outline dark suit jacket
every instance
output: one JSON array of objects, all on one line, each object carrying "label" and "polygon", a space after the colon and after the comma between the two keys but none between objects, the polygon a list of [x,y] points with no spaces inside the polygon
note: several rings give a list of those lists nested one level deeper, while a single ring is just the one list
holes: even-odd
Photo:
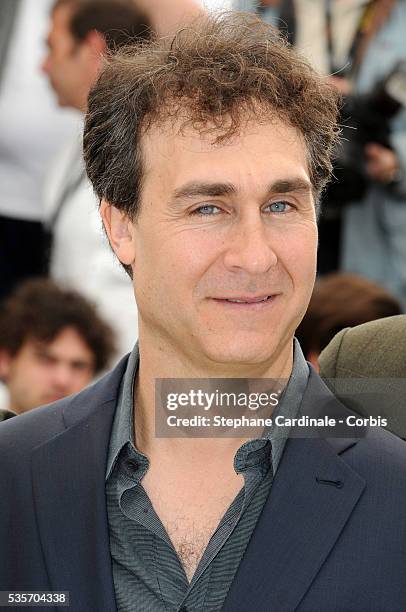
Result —
[{"label": "dark suit jacket", "polygon": [[[226,612],[335,612],[406,612],[406,443],[383,430],[369,429],[363,439],[330,438],[292,439],[288,441],[269,496],[223,607]],[[0,590],[70,590],[71,612],[112,612],[116,610],[110,557],[105,494],[105,475],[108,444],[118,389],[126,363],[124,359],[111,374],[76,396],[0,424]],[[337,414],[345,417],[346,409],[334,399],[317,375],[312,371],[303,401],[307,412],[327,406]]]}]

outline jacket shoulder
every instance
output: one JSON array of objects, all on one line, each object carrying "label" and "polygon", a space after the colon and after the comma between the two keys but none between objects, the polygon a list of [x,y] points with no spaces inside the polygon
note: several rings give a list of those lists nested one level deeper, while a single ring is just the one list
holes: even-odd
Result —
[{"label": "jacket shoulder", "polygon": [[406,442],[388,431],[379,427],[369,427],[364,437],[342,455],[342,459],[361,476],[366,480],[368,486],[372,486],[378,490],[382,488],[382,492],[388,497],[401,498],[406,501]]},{"label": "jacket shoulder", "polygon": [[24,414],[15,417],[4,422],[0,426],[0,464],[2,463],[2,459],[10,450],[15,455],[25,451],[25,449],[29,450],[53,437],[65,429],[63,418],[63,409],[71,404],[74,401],[75,395],[46,406],[38,408]]}]

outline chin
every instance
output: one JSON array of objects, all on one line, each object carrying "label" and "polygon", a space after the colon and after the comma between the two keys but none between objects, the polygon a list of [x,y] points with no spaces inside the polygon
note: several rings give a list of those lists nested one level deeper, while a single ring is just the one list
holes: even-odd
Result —
[{"label": "chin", "polygon": [[274,338],[264,338],[264,334],[255,337],[251,334],[237,334],[232,337],[223,337],[219,335],[212,343],[205,343],[205,352],[209,359],[219,364],[227,365],[244,366],[264,364],[272,362],[277,351],[279,352],[279,342]]},{"label": "chin", "polygon": [[63,108],[67,108],[70,106],[67,101],[67,100],[62,97],[58,95],[57,98],[57,102],[59,107]]}]

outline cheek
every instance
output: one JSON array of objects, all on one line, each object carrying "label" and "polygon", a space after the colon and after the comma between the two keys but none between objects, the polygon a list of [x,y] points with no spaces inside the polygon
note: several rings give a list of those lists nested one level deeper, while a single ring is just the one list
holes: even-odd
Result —
[{"label": "cheek", "polygon": [[316,266],[317,256],[317,246],[318,238],[317,227],[314,223],[307,226],[299,227],[297,231],[291,231],[285,236],[284,257],[285,261],[289,262],[289,267],[293,270],[297,270],[296,275],[302,275],[307,276],[313,274]]},{"label": "cheek", "polygon": [[37,387],[46,390],[52,378],[52,369],[45,364],[37,364],[32,368],[31,373],[31,379],[34,379]]},{"label": "cheek", "polygon": [[71,376],[71,381],[72,381],[71,385],[73,390],[79,390],[88,384],[89,384],[92,378],[91,377],[88,373],[82,372],[74,372]]},{"label": "cheek", "polygon": [[15,378],[26,381],[35,384],[38,379],[42,379],[41,370],[35,360],[35,359],[28,357],[20,358],[14,366],[12,373]]},{"label": "cheek", "polygon": [[19,370],[15,372],[14,381],[14,387],[17,393],[21,394],[21,398],[25,401],[34,402],[40,401],[40,397],[43,391],[47,389],[47,379],[43,376],[43,372],[33,364],[26,364],[26,366],[19,368]]},{"label": "cheek", "polygon": [[171,293],[179,294],[195,286],[199,280],[215,259],[218,248],[218,242],[209,232],[185,230],[175,234],[168,239],[164,240],[155,239],[149,242],[149,247],[142,249],[136,257],[135,274],[135,286],[137,291],[137,277],[139,281],[140,293],[154,291],[161,293]]}]

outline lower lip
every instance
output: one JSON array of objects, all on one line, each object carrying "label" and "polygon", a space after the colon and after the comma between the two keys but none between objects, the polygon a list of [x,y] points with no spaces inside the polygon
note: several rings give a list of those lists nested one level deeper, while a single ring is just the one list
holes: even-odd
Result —
[{"label": "lower lip", "polygon": [[213,301],[230,309],[240,311],[254,312],[266,310],[273,305],[277,297],[278,296],[274,295],[266,300],[258,302],[232,302],[227,300],[219,299],[213,299]]}]

